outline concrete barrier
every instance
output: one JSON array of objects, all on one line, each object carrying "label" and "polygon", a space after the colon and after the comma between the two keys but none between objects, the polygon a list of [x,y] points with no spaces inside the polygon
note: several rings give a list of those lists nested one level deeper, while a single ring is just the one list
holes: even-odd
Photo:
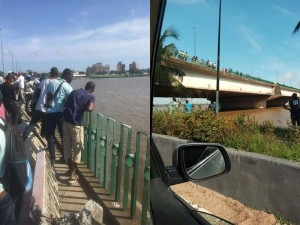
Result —
[{"label": "concrete barrier", "polygon": [[[254,153],[240,151],[230,148],[226,148],[231,160],[232,168],[228,174],[206,181],[201,182],[201,186],[203,186],[218,192],[226,196],[237,200],[249,207],[256,209],[265,211],[269,213],[280,215],[282,218],[291,220],[296,224],[300,224],[300,194],[299,190],[300,184],[300,163],[276,158]],[[187,141],[172,137],[154,134],[153,138],[157,147],[160,151],[164,162],[168,166],[172,165],[172,160],[174,151],[179,144],[187,143]]]},{"label": "concrete barrier", "polygon": [[[35,219],[38,220],[41,213],[45,217],[60,217],[59,206],[59,199],[58,187],[55,176],[51,167],[46,151],[44,144],[41,140],[41,137],[37,134],[33,134],[28,137],[25,142],[25,147],[28,155],[32,170],[33,174],[33,187],[31,191],[27,193],[25,193],[19,201],[16,212],[19,216],[18,224],[22,225],[27,224],[33,224]],[[26,123],[22,123],[17,126],[17,129],[22,133],[27,125]]]},{"label": "concrete barrier", "polygon": [[54,172],[51,166],[50,160],[45,151],[42,151],[37,154],[36,168],[34,177],[34,181],[32,193],[33,201],[33,206],[35,210],[39,210],[42,215],[49,218],[53,218],[60,217],[60,208],[59,197],[58,186]]}]

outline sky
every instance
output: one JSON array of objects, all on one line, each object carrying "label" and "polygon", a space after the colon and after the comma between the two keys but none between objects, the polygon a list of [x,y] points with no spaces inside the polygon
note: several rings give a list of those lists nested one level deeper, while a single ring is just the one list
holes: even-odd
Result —
[{"label": "sky", "polygon": [[[12,0],[0,0],[0,7],[1,11],[0,22],[1,31],[4,67],[5,72],[11,71],[14,65],[14,71],[20,71],[24,72],[30,69],[37,72],[49,72],[51,67],[56,66],[61,72],[66,68],[78,71],[85,71],[87,67],[99,62],[103,64],[109,64],[111,70],[116,70],[116,65],[120,61],[126,65],[126,70],[129,70],[129,64],[135,61],[142,70],[150,67],[150,54],[149,50],[150,40],[150,4],[148,0],[112,0],[108,1],[90,0]],[[2,71],[2,61],[1,61],[0,71]]]},{"label": "sky", "polygon": [[[231,68],[252,76],[290,86],[300,89],[300,31],[293,36],[292,32],[300,19],[300,0],[222,0],[221,22],[220,45],[220,68]],[[165,12],[165,18],[162,31],[171,26],[176,29],[179,34],[179,40],[169,39],[166,43],[174,43],[178,50],[187,51],[191,58],[194,54],[194,49],[199,59],[204,59],[217,63],[218,43],[218,30],[219,0],[169,0]]]}]

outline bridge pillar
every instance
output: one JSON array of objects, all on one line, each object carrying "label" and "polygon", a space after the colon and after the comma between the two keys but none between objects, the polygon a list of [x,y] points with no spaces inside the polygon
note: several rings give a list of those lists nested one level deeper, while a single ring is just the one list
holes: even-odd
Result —
[{"label": "bridge pillar", "polygon": [[258,95],[260,96],[246,96],[226,97],[220,97],[220,109],[221,111],[239,109],[247,109],[262,108],[266,108],[267,106],[267,98],[268,100],[269,96],[262,96]]}]

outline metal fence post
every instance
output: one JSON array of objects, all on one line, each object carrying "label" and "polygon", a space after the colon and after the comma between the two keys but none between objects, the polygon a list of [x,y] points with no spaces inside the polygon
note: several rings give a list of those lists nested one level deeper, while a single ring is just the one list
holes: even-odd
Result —
[{"label": "metal fence post", "polygon": [[99,118],[98,122],[100,125],[100,120],[101,122],[100,128],[101,127],[100,131],[99,144],[100,144],[99,149],[99,154],[97,158],[97,160],[99,160],[98,164],[99,168],[100,169],[96,169],[99,171],[99,182],[101,187],[103,187],[104,183],[104,177],[105,159],[105,145],[106,141],[105,126],[105,120],[104,115],[100,114],[98,114],[98,118]]},{"label": "metal fence post", "polygon": [[89,112],[89,148],[88,162],[89,162],[88,166],[92,171],[94,174],[95,176],[96,169],[95,171],[96,163],[95,157],[96,151],[96,140],[97,132],[95,124],[95,113],[91,112]]},{"label": "metal fence post", "polygon": [[[124,181],[124,189],[123,204],[123,208],[126,209],[127,209],[128,205],[128,201],[129,187],[129,179],[130,167],[128,167],[125,160],[125,166]],[[128,135],[127,142],[126,153],[125,158],[126,160],[127,155],[130,155],[131,149],[131,130],[132,129],[128,130]]]},{"label": "metal fence post", "polygon": [[115,129],[115,120],[111,118],[107,118],[106,127],[106,137],[105,154],[105,168],[104,181],[104,185],[107,190],[109,187],[109,181],[108,183],[109,175],[109,159],[110,153],[109,155],[110,139],[110,131],[111,125],[110,127],[110,122],[112,122],[113,133],[113,137],[114,139]]},{"label": "metal fence post", "polygon": [[141,225],[146,225],[147,223],[147,214],[149,201],[150,189],[150,139],[148,136],[147,141],[147,148],[145,164],[144,175],[144,184],[143,193],[142,212],[141,221]]},{"label": "metal fence post", "polygon": [[89,129],[89,113],[85,112],[87,113],[84,113],[84,151],[82,155],[82,159],[88,167],[88,147],[89,149],[88,145],[89,141],[88,143],[89,137],[88,139]]},{"label": "metal fence post", "polygon": [[124,139],[124,129],[127,128],[128,132],[128,137],[129,135],[131,140],[131,127],[125,124],[123,124],[121,125],[120,136],[120,141],[119,150],[118,161],[117,172],[116,187],[116,191],[115,195],[116,201],[120,201],[120,192],[121,184],[122,166],[123,151]]},{"label": "metal fence post", "polygon": [[137,192],[138,182],[138,178],[140,154],[141,135],[145,135],[147,139],[147,134],[145,134],[141,132],[137,132],[136,143],[136,150],[135,154],[127,154],[126,157],[126,163],[127,167],[133,167],[133,174],[131,190],[131,204],[130,217],[133,218],[135,217],[136,213]]},{"label": "metal fence post", "polygon": [[95,157],[96,163],[96,171],[95,175],[98,179],[100,175],[100,140],[103,124],[104,119],[104,115],[97,113],[97,118],[96,123],[97,129],[96,146],[96,153]]}]

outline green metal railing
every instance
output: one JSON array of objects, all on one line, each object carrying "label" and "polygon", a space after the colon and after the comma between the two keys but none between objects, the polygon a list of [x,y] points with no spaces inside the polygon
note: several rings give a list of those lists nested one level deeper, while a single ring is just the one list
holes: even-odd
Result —
[{"label": "green metal railing", "polygon": [[[146,225],[149,221],[148,216],[149,212],[150,178],[150,157],[149,153],[150,145],[149,137],[146,133],[138,132],[133,136],[132,127],[126,124],[119,124],[119,133],[117,121],[111,118],[105,118],[105,116],[98,113],[90,112],[84,114],[84,152],[82,155],[82,159],[88,167],[99,180],[99,186],[108,190],[110,195],[114,197],[117,202],[123,201],[123,210],[129,210],[131,220],[140,216],[142,225]],[[142,210],[141,215],[136,216],[136,213],[138,198],[142,206]],[[139,171],[143,171],[143,174],[139,174]],[[135,140],[135,146],[133,145]]]}]

